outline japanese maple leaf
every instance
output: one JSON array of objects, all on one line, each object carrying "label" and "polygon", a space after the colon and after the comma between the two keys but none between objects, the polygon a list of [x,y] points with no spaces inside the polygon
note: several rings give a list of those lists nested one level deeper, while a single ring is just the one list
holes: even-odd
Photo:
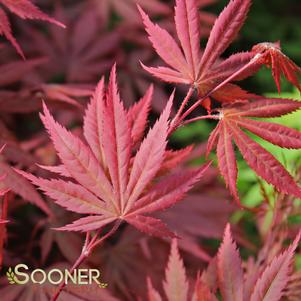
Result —
[{"label": "japanese maple leaf", "polygon": [[[218,84],[247,64],[255,55],[255,53],[247,52],[233,55],[221,63],[218,62],[219,57],[233,40],[243,24],[249,10],[251,0],[232,0],[217,19],[214,25],[208,40],[207,45],[203,53],[200,50],[200,20],[196,0],[177,0],[175,10],[175,19],[176,29],[181,48],[167,31],[152,23],[150,19],[140,7],[139,8],[145,27],[153,46],[157,53],[170,67],[147,67],[142,64],[143,68],[155,76],[166,82],[178,83],[190,85],[198,90],[199,96],[204,96]],[[233,102],[233,99],[238,100],[247,100],[251,95],[234,84],[227,84],[217,92],[212,94],[213,97],[222,102]],[[249,76],[256,69],[254,65],[252,70],[240,75],[236,80]],[[232,98],[228,96],[231,94]]]},{"label": "japanese maple leaf", "polygon": [[[163,283],[164,291],[168,301],[188,301],[188,282],[184,265],[182,258],[180,256],[178,248],[177,240],[174,239],[172,242],[171,249],[168,262],[165,273],[165,282]],[[162,300],[160,295],[154,288],[149,277],[147,281],[148,287],[148,300]]]},{"label": "japanese maple leaf", "polygon": [[301,134],[299,131],[274,123],[251,119],[248,117],[268,117],[270,118],[285,115],[301,108],[301,102],[288,99],[269,99],[263,98],[244,105],[237,106],[221,109],[218,117],[219,121],[217,126],[211,134],[209,139],[207,153],[209,153],[216,145],[218,162],[221,175],[223,176],[228,187],[235,200],[239,201],[238,191],[236,186],[237,178],[237,166],[234,149],[232,142],[234,141],[243,157],[250,167],[262,178],[269,183],[275,186],[277,190],[283,193],[301,197],[301,190],[292,177],[274,156],[268,152],[261,146],[250,138],[242,129],[246,130],[258,136],[271,143],[279,146],[283,148],[301,149]]},{"label": "japanese maple leaf", "polygon": [[[26,173],[22,173],[43,191],[60,205],[71,211],[88,215],[60,229],[71,231],[88,231],[98,229],[116,220],[126,221],[140,230],[152,235],[161,236],[175,236],[160,220],[144,215],[169,207],[181,199],[184,195],[203,174],[209,164],[193,170],[184,170],[161,177],[154,183],[156,176],[163,164],[166,152],[167,137],[169,124],[169,117],[173,99],[172,95],[159,119],[148,133],[136,153],[132,147],[136,137],[140,137],[146,123],[147,110],[139,110],[135,109],[126,111],[120,99],[116,79],[116,68],[114,67],[111,73],[110,80],[106,94],[104,90],[104,79],[100,82],[86,112],[83,129],[87,144],[74,135],[55,121],[45,105],[41,118],[50,135],[62,164],[56,171],[74,179],[72,182],[58,179],[50,180],[36,177]],[[149,100],[144,98],[139,105],[142,109]],[[129,122],[132,113],[136,117],[134,122]]]},{"label": "japanese maple leaf", "polygon": [[263,54],[262,59],[265,64],[272,69],[272,73],[279,93],[281,92],[280,80],[281,74],[290,82],[299,89],[301,93],[301,88],[298,77],[301,73],[301,68],[299,67],[291,60],[281,51],[280,42],[274,43],[270,43],[266,42],[255,45],[252,49],[255,53]]},{"label": "japanese maple leaf", "polygon": [[[0,3],[13,13],[23,19],[37,19],[49,22],[57,25],[64,28],[65,25],[48,16],[48,15],[44,13],[36,6],[29,0],[1,0]],[[15,39],[12,33],[11,26],[8,18],[4,10],[0,7],[0,35],[4,35],[11,43],[22,57],[25,58],[24,54],[21,48],[18,43]]]}]

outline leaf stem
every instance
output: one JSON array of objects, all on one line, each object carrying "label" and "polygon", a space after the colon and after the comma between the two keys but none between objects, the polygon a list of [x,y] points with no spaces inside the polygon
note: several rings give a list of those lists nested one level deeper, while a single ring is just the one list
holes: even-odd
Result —
[{"label": "leaf stem", "polygon": [[220,118],[220,116],[218,115],[207,115],[203,116],[200,116],[195,118],[189,119],[187,120],[182,122],[181,125],[186,125],[193,122],[200,120],[207,119],[212,119],[219,120]]},{"label": "leaf stem", "polygon": [[174,125],[176,125],[181,117],[181,115],[185,107],[189,101],[194,91],[194,87],[192,86],[191,86],[188,91],[186,95],[186,96],[181,104],[181,105],[175,116],[172,121],[170,125],[169,131],[170,133],[173,132],[174,128]]},{"label": "leaf stem", "polygon": [[[76,269],[88,258],[95,248],[97,246],[101,244],[106,239],[115,233],[116,231],[119,227],[121,223],[121,220],[117,220],[116,222],[110,231],[102,237],[98,238],[102,229],[99,229],[92,239],[90,239],[91,233],[92,232],[87,232],[85,242],[83,246],[81,254],[69,271],[71,275],[74,271]],[[57,301],[58,298],[63,290],[66,286],[66,282],[62,282],[59,286],[58,289],[51,299],[51,301]]]},{"label": "leaf stem", "polygon": [[[209,97],[218,90],[224,86],[236,77],[249,68],[256,62],[261,58],[262,54],[257,54],[245,65],[227,78],[203,96],[189,108],[179,117],[177,119],[172,125],[171,129],[170,127],[169,135],[181,125],[186,123],[187,122],[182,123],[183,120],[189,115],[197,108],[201,105],[203,101]],[[192,122],[192,118],[189,123]]]}]

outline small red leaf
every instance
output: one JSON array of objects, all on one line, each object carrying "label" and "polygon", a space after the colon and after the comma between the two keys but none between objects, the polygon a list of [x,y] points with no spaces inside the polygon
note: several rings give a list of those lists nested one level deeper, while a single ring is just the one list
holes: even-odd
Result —
[{"label": "small red leaf", "polygon": [[186,272],[184,266],[183,261],[180,256],[176,239],[174,239],[171,246],[171,250],[167,267],[165,272],[166,274],[166,279],[164,283],[164,290],[167,297],[169,301],[182,301],[187,300],[188,296],[188,282],[186,276]]},{"label": "small red leaf", "polygon": [[232,237],[230,229],[230,225],[228,224],[225,230],[223,242],[219,250],[217,258],[218,262],[218,276],[219,286],[224,301],[239,301],[243,300],[243,275],[242,264],[237,247]]}]

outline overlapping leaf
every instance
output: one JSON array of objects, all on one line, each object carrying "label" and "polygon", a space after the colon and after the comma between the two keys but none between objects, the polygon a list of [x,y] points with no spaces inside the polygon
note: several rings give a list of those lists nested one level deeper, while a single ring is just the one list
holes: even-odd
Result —
[{"label": "overlapping leaf", "polygon": [[[47,180],[22,172],[26,177],[60,205],[71,211],[88,215],[62,228],[62,230],[77,231],[90,231],[101,227],[118,219],[124,220],[146,233],[159,236],[174,236],[159,219],[143,215],[169,207],[180,200],[183,196],[204,173],[209,164],[194,170],[183,170],[179,179],[173,174],[158,179],[157,175],[166,160],[166,151],[169,117],[173,99],[172,95],[159,119],[148,133],[135,154],[134,142],[141,137],[146,122],[148,110],[125,109],[119,96],[116,78],[116,68],[113,67],[108,88],[105,92],[103,79],[99,84],[86,112],[84,123],[84,134],[88,145],[56,122],[44,104],[44,112],[41,116],[43,122],[48,131],[64,168],[59,167],[50,169],[69,175],[74,179],[75,183],[62,180]],[[150,92],[136,106],[144,108],[149,102]],[[133,120],[133,114],[143,115]],[[152,183],[157,177],[157,183]]]},{"label": "overlapping leaf", "polygon": [[[181,49],[168,32],[151,22],[149,18],[140,7],[139,8],[145,27],[153,46],[158,54],[171,68],[167,67],[157,67],[157,68],[142,66],[150,73],[164,81],[178,83],[188,84],[198,89],[199,96],[205,95],[219,83],[240,69],[249,62],[256,54],[249,52],[236,54],[230,57],[222,63],[217,63],[220,56],[236,36],[246,17],[250,6],[250,0],[231,0],[229,4],[217,19],[212,30],[206,47],[202,56],[199,45],[201,36],[200,31],[200,22],[196,0],[177,0],[175,10],[175,22]],[[237,99],[245,100],[250,96],[247,92],[232,84],[228,84],[223,88],[227,91],[236,90],[237,95]],[[251,68],[244,71],[236,80],[249,76],[259,69],[255,65]],[[215,93],[211,96],[222,102],[231,102],[232,100],[224,96],[225,93]]]},{"label": "overlapping leaf", "polygon": [[[176,240],[172,243],[170,256],[166,271],[166,281],[164,284],[164,288],[168,301],[172,301],[176,300],[183,301],[215,301],[219,300],[217,290],[219,289],[223,301],[240,301],[244,300],[249,301],[279,301],[285,292],[291,271],[293,256],[299,243],[301,233],[299,233],[288,249],[281,254],[273,258],[271,264],[264,266],[264,269],[257,281],[250,299],[244,299],[244,283],[248,281],[251,276],[243,273],[242,262],[236,244],[233,240],[229,223],[226,227],[222,244],[219,249],[217,257],[213,258],[207,269],[202,274],[198,274],[195,283],[193,293],[191,299],[187,294],[188,287],[185,268],[183,266],[183,262],[178,252]],[[154,288],[148,277],[148,301],[159,301],[163,299]]]},{"label": "overlapping leaf", "polygon": [[283,295],[287,284],[289,279],[289,275],[291,272],[291,267],[295,250],[298,246],[300,239],[300,233],[296,238],[292,245],[285,251],[277,257],[273,259],[271,263],[264,271],[261,276],[257,281],[250,299],[250,301],[279,301]]},{"label": "overlapping leaf", "polygon": [[292,177],[275,157],[256,142],[251,139],[242,129],[244,129],[270,142],[283,148],[301,149],[301,133],[296,130],[274,123],[250,119],[249,117],[275,117],[287,114],[299,109],[301,107],[301,103],[288,99],[266,99],[262,98],[254,101],[248,104],[221,109],[219,116],[220,121],[209,139],[207,153],[217,144],[217,156],[220,171],[231,193],[236,200],[239,201],[236,185],[237,177],[237,167],[233,145],[232,143],[235,142],[244,159],[253,170],[261,177],[269,183],[275,186],[278,191],[300,197],[301,195],[301,190]]}]

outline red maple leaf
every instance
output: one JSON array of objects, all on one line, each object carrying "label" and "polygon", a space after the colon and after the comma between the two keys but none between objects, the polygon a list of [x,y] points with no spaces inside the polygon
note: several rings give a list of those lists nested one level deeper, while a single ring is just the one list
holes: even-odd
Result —
[{"label": "red maple leaf", "polygon": [[[249,10],[250,4],[250,0],[239,0],[231,1],[217,19],[210,34],[205,51],[201,53],[199,44],[201,36],[200,27],[200,20],[196,0],[177,0],[175,10],[175,19],[176,29],[181,48],[167,31],[152,23],[149,18],[139,6],[139,9],[141,14],[150,40],[159,56],[171,67],[147,67],[142,65],[145,70],[164,81],[169,82],[187,84],[197,89],[199,96],[203,96],[228,77],[239,70],[253,59],[256,53],[249,52],[234,54],[224,61],[220,62],[219,57],[233,40],[243,24]],[[222,102],[230,102],[248,99],[251,95],[236,85],[228,83],[221,89],[217,92],[212,94],[213,97]],[[236,80],[244,78],[254,73],[258,67],[255,60],[251,68],[247,69],[238,76],[232,79]]]},{"label": "red maple leaf", "polygon": [[273,76],[279,93],[281,92],[280,80],[281,74],[290,82],[299,89],[301,93],[301,88],[298,77],[301,73],[301,69],[281,51],[280,42],[274,43],[270,43],[266,42],[255,45],[252,49],[255,53],[259,53],[263,55],[261,59],[268,67],[271,67]]},{"label": "red maple leaf", "polygon": [[[146,123],[148,110],[134,108],[126,111],[120,99],[116,81],[116,71],[114,67],[111,73],[108,89],[104,93],[104,79],[100,82],[86,112],[84,120],[84,135],[88,145],[75,136],[55,121],[45,105],[41,118],[50,135],[62,164],[56,171],[74,179],[74,182],[57,179],[50,180],[39,178],[27,173],[20,172],[60,205],[71,211],[88,215],[60,229],[71,231],[91,231],[117,220],[128,222],[140,230],[156,236],[174,236],[160,220],[145,215],[168,207],[181,200],[183,196],[203,174],[210,164],[191,170],[187,170],[157,178],[156,184],[153,182],[164,163],[169,123],[169,117],[173,99],[172,95],[159,119],[148,133],[134,156],[133,142],[140,137]],[[149,104],[150,100],[143,98],[141,102],[141,108]],[[134,121],[132,116],[134,113],[136,117]]]},{"label": "red maple leaf", "polygon": [[277,124],[250,119],[249,117],[253,117],[257,118],[264,117],[276,117],[285,115],[301,108],[301,102],[285,99],[267,99],[263,98],[244,105],[236,106],[220,109],[219,115],[213,117],[219,119],[219,123],[210,136],[208,143],[207,154],[216,146],[219,169],[229,189],[235,200],[239,201],[239,198],[236,186],[238,172],[237,167],[234,148],[232,142],[234,141],[246,162],[257,174],[269,183],[275,186],[278,191],[300,197],[301,195],[301,190],[292,177],[276,159],[273,155],[268,152],[261,146],[250,138],[242,129],[244,129],[266,140],[271,143],[284,148],[301,149],[301,134],[299,131]]}]

